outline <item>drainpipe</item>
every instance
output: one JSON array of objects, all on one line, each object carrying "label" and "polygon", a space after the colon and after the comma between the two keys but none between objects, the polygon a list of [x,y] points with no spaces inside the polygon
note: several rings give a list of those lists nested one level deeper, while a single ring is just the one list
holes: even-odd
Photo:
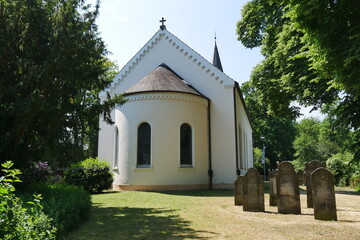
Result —
[{"label": "drainpipe", "polygon": [[213,176],[212,163],[211,146],[211,123],[210,106],[210,100],[208,100],[208,148],[209,166],[208,170],[209,182],[209,189],[211,190],[213,189],[212,180]]}]

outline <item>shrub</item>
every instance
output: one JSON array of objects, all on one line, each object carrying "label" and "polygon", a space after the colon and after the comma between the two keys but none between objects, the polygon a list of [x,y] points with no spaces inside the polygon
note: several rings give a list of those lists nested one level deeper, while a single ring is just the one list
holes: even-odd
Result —
[{"label": "shrub", "polygon": [[353,155],[349,153],[338,153],[329,158],[326,162],[327,167],[332,173],[334,177],[334,181],[336,185],[344,186],[349,185],[351,174],[350,175],[351,169],[348,163],[352,160]]},{"label": "shrub", "polygon": [[110,166],[105,160],[99,161],[98,158],[89,158],[81,162],[73,165],[65,172],[65,179],[66,183],[82,187],[86,190],[92,193],[97,193],[110,188],[112,184],[113,180],[113,176],[110,170]]},{"label": "shrub", "polygon": [[53,172],[51,168],[48,163],[49,162],[42,162],[38,161],[40,162],[35,162],[31,163],[30,167],[24,172],[25,174],[25,180],[29,182],[44,182],[46,181],[52,176]]},{"label": "shrub", "polygon": [[60,235],[65,233],[72,229],[88,218],[90,212],[91,206],[91,197],[88,192],[78,187],[70,185],[64,184],[35,183],[28,186],[27,192],[23,194],[22,198],[29,198],[29,193],[36,193],[41,194],[44,198],[43,203],[44,211],[47,215],[51,217],[53,225],[57,227],[59,234]]},{"label": "shrub", "polygon": [[18,170],[9,169],[14,165],[9,161],[2,164],[4,175],[0,177],[0,239],[31,239],[35,240],[40,239],[55,239],[56,228],[51,225],[51,218],[45,215],[42,209],[43,208],[40,203],[41,195],[34,195],[35,199],[32,201],[28,202],[28,206],[25,206],[20,198],[15,196],[15,189],[12,183],[21,182],[17,176],[22,173]]},{"label": "shrub", "polygon": [[355,188],[355,190],[360,192],[360,174],[356,174],[352,176],[351,179],[351,186]]}]

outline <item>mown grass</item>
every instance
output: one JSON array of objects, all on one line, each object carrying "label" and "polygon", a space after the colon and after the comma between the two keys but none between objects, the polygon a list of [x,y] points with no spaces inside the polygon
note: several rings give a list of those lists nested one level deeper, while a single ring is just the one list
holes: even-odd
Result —
[{"label": "mown grass", "polygon": [[338,221],[318,221],[313,218],[313,209],[306,209],[306,195],[301,193],[302,215],[286,215],[277,213],[277,208],[269,206],[268,194],[265,194],[266,212],[262,213],[244,212],[241,206],[234,206],[233,190],[167,192],[160,193],[152,192],[111,192],[103,194],[93,195],[93,202],[91,218],[77,229],[69,234],[65,239],[128,239],[234,239],[360,239],[360,195],[343,188],[336,196],[338,213]]}]

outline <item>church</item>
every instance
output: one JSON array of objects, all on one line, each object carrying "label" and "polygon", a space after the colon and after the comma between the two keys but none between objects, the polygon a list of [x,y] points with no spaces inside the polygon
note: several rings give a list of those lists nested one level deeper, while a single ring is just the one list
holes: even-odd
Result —
[{"label": "church", "polygon": [[109,162],[114,174],[113,189],[128,191],[135,190],[152,191],[175,190],[230,189],[238,175],[243,175],[253,164],[252,141],[252,127],[239,85],[223,72],[216,41],[212,64],[166,29],[163,18],[161,27],[155,34],[122,69],[116,76],[109,88],[100,93],[100,99],[104,100],[107,92],[111,95],[124,93],[127,101],[124,105],[116,107],[111,114],[114,124],[110,125],[100,119],[98,154],[100,159],[104,159]]}]

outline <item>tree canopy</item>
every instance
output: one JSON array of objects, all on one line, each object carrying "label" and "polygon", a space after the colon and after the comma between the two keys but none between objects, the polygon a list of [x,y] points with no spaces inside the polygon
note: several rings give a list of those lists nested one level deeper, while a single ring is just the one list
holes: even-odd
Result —
[{"label": "tree canopy", "polygon": [[84,145],[94,144],[94,140],[86,140],[90,133],[94,134],[98,127],[98,115],[103,114],[106,120],[110,122],[110,111],[115,105],[125,103],[121,95],[109,98],[102,105],[97,97],[98,93],[110,84],[111,68],[112,64],[105,58],[108,53],[104,43],[99,36],[95,20],[98,14],[99,1],[95,6],[86,5],[84,0],[1,0],[0,5],[0,155],[1,161],[12,160],[19,166],[24,165],[31,160],[50,160],[62,165],[69,161],[78,161],[84,157]]},{"label": "tree canopy", "polygon": [[[244,96],[246,105],[252,120],[253,131],[254,147],[262,150],[263,144],[266,146],[266,157],[270,162],[270,169],[276,169],[277,167],[276,161],[288,161],[293,160],[294,150],[292,144],[295,138],[296,132],[295,122],[286,118],[273,115],[267,112],[265,104],[262,103],[260,99],[261,94],[253,85],[251,81],[245,83],[240,87]],[[262,136],[264,140],[261,140]]]},{"label": "tree canopy", "polygon": [[299,117],[299,108],[291,104],[296,101],[303,105],[311,106],[315,109],[321,108],[326,104],[338,103],[335,113],[339,124],[345,125],[350,131],[354,131],[356,141],[354,145],[355,158],[360,159],[360,17],[360,3],[356,0],[339,1],[335,0],[309,0],[305,1],[285,0],[252,0],[246,4],[242,10],[242,18],[237,24],[238,38],[247,48],[260,47],[265,58],[254,70],[250,80],[261,93],[261,101],[266,104],[267,111],[276,115],[292,119]]}]

